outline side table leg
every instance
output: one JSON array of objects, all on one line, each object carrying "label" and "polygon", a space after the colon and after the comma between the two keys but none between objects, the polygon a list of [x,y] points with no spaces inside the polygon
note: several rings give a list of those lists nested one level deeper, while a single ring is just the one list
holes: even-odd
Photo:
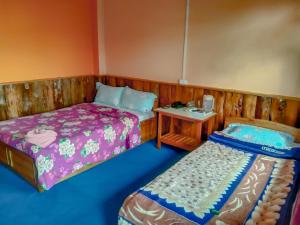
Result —
[{"label": "side table leg", "polygon": [[201,141],[202,133],[202,122],[196,122],[196,138],[199,146],[201,144],[202,140]]},{"label": "side table leg", "polygon": [[162,127],[162,115],[159,111],[158,116],[158,129],[157,144],[157,148],[160,149],[161,147],[161,143]]},{"label": "side table leg", "polygon": [[208,136],[210,136],[212,134],[213,130],[214,123],[215,117],[212,117],[212,118],[208,120],[207,135]]}]

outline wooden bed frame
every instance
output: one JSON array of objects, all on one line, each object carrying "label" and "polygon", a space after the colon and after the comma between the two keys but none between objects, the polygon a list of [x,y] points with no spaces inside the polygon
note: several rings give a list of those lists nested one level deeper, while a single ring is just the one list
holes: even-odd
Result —
[{"label": "wooden bed frame", "polygon": [[[14,171],[35,187],[36,187],[39,192],[45,191],[39,186],[38,182],[37,169],[35,165],[34,161],[31,157],[20,151],[1,142],[0,143],[0,162]],[[142,143],[150,140],[156,137],[157,130],[157,126],[156,113],[153,118],[140,122]],[[100,161],[102,162],[92,163],[88,165],[61,179],[58,183],[63,181],[85,171],[91,168],[96,166],[105,161]],[[156,99],[153,110],[157,108],[158,102]]]}]

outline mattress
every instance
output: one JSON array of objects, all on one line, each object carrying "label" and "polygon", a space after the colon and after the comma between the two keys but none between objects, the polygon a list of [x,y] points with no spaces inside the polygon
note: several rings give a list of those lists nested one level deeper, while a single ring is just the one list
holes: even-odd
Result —
[{"label": "mattress", "polygon": [[164,173],[148,184],[126,198],[119,212],[119,224],[155,224],[160,225],[183,224],[209,224],[224,225],[245,224],[249,225],[262,224],[288,224],[292,207],[295,197],[299,172],[299,162],[288,154],[279,154],[275,155],[276,151],[271,151],[271,146],[266,152],[264,146],[254,145],[236,140],[216,132],[209,140],[196,150],[189,154]]},{"label": "mattress", "polygon": [[[97,105],[90,103],[85,103],[50,112],[25,117],[21,117],[16,119],[0,122],[0,141],[24,153],[34,159],[38,174],[38,181],[40,186],[46,190],[50,188],[64,177],[90,164],[103,161],[126,150],[138,145],[141,141],[139,122],[138,117],[131,113],[108,107]],[[36,131],[37,129],[50,131],[58,134],[52,144],[45,147],[28,142],[28,132]]]},{"label": "mattress", "polygon": [[142,112],[134,110],[124,108],[115,106],[111,106],[106,104],[100,103],[102,104],[94,102],[93,104],[100,105],[113,108],[117,109],[122,111],[131,113],[137,116],[138,117],[140,122],[150,119],[154,117],[154,113],[153,111],[149,112]]}]

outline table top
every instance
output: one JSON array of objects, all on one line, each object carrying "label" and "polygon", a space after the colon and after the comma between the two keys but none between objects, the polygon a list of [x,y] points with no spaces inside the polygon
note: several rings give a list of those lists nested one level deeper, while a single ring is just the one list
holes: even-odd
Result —
[{"label": "table top", "polygon": [[176,115],[180,117],[183,117],[189,119],[201,121],[205,121],[216,115],[216,113],[214,112],[204,113],[206,112],[194,112],[186,111],[186,108],[174,109],[176,108],[158,108],[154,110],[157,112],[161,112],[165,114],[169,114]]}]

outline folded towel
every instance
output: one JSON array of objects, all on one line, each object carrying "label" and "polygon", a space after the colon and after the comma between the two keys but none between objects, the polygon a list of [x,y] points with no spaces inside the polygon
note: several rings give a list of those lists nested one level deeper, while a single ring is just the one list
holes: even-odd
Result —
[{"label": "folded towel", "polygon": [[35,129],[30,131],[26,134],[25,139],[26,141],[32,144],[34,144],[43,148],[47,147],[48,146],[56,140],[57,133],[55,131],[42,129]]}]

